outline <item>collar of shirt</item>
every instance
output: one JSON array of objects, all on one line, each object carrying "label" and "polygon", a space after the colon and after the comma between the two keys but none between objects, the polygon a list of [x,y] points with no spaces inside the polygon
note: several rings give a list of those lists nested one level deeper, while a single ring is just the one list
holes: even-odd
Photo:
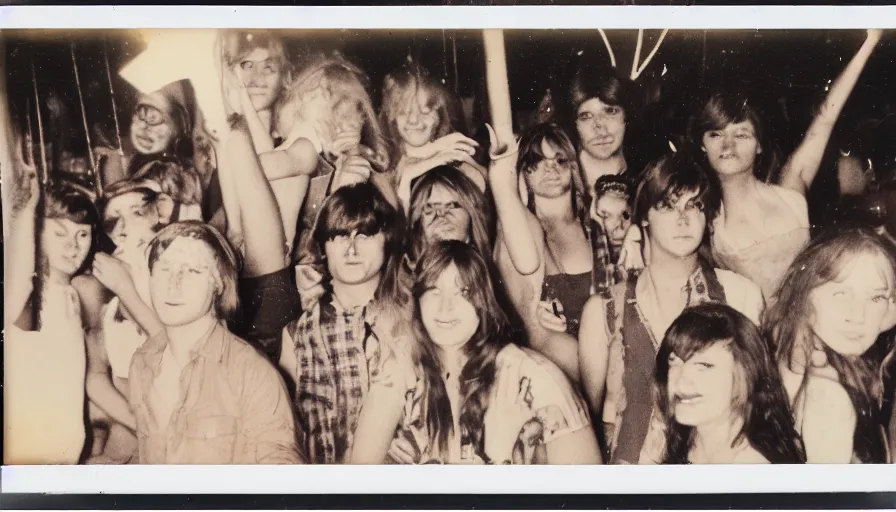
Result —
[{"label": "collar of shirt", "polygon": [[[221,362],[224,358],[226,345],[225,341],[229,333],[222,324],[218,323],[210,332],[205,339],[200,341],[191,353],[190,362],[200,356],[212,361]],[[149,340],[138,350],[136,357],[140,358],[145,366],[152,370],[154,376],[158,376],[161,368],[164,353],[171,341],[164,330]]]}]

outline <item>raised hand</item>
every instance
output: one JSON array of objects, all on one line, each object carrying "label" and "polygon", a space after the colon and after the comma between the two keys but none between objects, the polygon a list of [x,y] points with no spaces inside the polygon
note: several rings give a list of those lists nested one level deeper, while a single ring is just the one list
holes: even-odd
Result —
[{"label": "raised hand", "polygon": [[876,44],[881,40],[883,34],[883,30],[879,29],[868,29],[866,32],[867,35],[866,40],[870,41],[871,43]]},{"label": "raised hand", "polygon": [[521,431],[526,422],[533,418],[535,414],[532,409],[533,396],[531,390],[531,380],[527,377],[521,375],[518,367],[504,363],[497,373],[497,388],[492,396],[484,418],[486,436],[484,449],[487,456],[494,462],[499,464],[512,459],[512,451],[520,436]]},{"label": "raised hand", "polygon": [[94,257],[92,270],[93,275],[99,280],[101,284],[118,296],[120,296],[135,287],[128,264],[116,258],[103,253],[97,253]]}]

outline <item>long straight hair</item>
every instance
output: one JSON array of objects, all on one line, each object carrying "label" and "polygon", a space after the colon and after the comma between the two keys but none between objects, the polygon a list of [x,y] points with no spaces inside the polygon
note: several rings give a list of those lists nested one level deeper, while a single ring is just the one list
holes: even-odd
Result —
[{"label": "long straight hair", "polygon": [[[840,228],[821,233],[798,255],[782,279],[771,306],[764,312],[762,324],[763,335],[775,345],[777,362],[781,365],[792,368],[800,350],[808,360],[811,344],[805,345],[812,332],[810,322],[814,314],[810,299],[811,292],[823,284],[836,280],[845,267],[861,255],[868,254],[878,256],[888,264],[891,279],[896,273],[896,261],[893,244],[868,228]],[[854,439],[854,451],[862,462],[883,462],[880,457],[885,451],[875,430],[876,413],[883,399],[883,362],[875,359],[870,352],[856,357],[843,356],[825,345],[824,350],[831,365],[836,371],[856,411],[857,423]],[[892,358],[893,344],[887,350],[890,354],[885,359]],[[888,286],[891,294],[894,285],[890,282]]]},{"label": "long straight hair", "polygon": [[433,134],[433,140],[455,132],[467,135],[463,111],[458,96],[416,62],[408,62],[395,71],[386,76],[383,83],[382,102],[380,114],[380,123],[391,146],[391,166],[394,168],[402,157],[402,139],[398,129],[396,120],[400,112],[408,101],[415,102],[418,94],[423,94],[427,99],[427,106],[438,114],[438,123]]},{"label": "long straight hair", "polygon": [[[398,275],[402,259],[404,239],[404,217],[399,211],[392,207],[375,185],[368,181],[342,187],[327,197],[320,209],[312,233],[312,237],[321,258],[326,259],[325,244],[337,235],[348,235],[355,231],[368,235],[384,234],[384,261],[380,282],[375,295],[378,300],[398,299],[405,296],[399,286]],[[324,288],[331,292],[331,277],[326,275],[323,282]]]},{"label": "long straight hair", "polygon": [[497,371],[496,361],[498,353],[509,343],[508,322],[496,299],[486,263],[479,251],[462,241],[442,241],[427,248],[416,265],[413,295],[416,305],[412,324],[416,341],[414,356],[424,382],[424,422],[429,438],[443,459],[447,456],[449,435],[453,433],[453,418],[445,384],[442,377],[443,371],[440,354],[441,350],[432,340],[424,325],[419,305],[420,298],[435,285],[443,272],[453,264],[457,269],[466,298],[480,315],[478,329],[462,349],[468,358],[460,374],[460,437],[462,446],[471,445],[476,454],[487,461],[484,451],[484,415],[489,405],[489,394],[495,382]]},{"label": "long straight hair", "polygon": [[696,431],[694,427],[679,424],[674,417],[674,405],[670,402],[668,394],[669,360],[672,355],[686,361],[696,354],[718,344],[725,344],[731,352],[735,361],[733,414],[743,420],[743,426],[732,441],[732,447],[745,440],[771,463],[804,463],[806,458],[801,440],[794,427],[792,413],[783,383],[769,348],[761,336],[758,328],[744,315],[724,304],[707,303],[685,309],[668,330],[656,357],[655,393],[658,406],[666,421],[667,431],[665,462],[673,464],[687,464],[689,453],[694,445]]},{"label": "long straight hair", "polygon": [[[542,142],[546,142],[567,158],[572,166],[571,176],[570,199],[573,211],[587,235],[590,229],[588,211],[590,194],[584,183],[578,163],[575,148],[570,138],[560,125],[549,123],[542,123],[529,128],[523,133],[519,143],[519,156],[517,168],[520,173],[531,173],[540,162],[545,159],[542,149]],[[527,208],[535,215],[535,195],[526,177]]]},{"label": "long straight hair", "polygon": [[476,247],[482,255],[491,255],[495,236],[494,218],[491,205],[483,192],[457,168],[450,166],[439,166],[429,171],[414,184],[410,199],[409,217],[410,227],[410,256],[413,263],[430,243],[425,237],[423,223],[423,208],[432,193],[433,188],[438,185],[455,192],[462,207],[470,217],[470,243]]}]

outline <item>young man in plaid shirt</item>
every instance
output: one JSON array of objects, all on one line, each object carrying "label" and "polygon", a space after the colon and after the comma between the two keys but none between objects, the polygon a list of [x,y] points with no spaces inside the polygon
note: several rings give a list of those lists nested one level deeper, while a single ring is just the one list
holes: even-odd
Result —
[{"label": "young man in plaid shirt", "polygon": [[324,277],[325,293],[303,315],[284,329],[280,365],[293,380],[298,422],[302,431],[302,445],[309,463],[330,464],[342,462],[352,444],[353,434],[363,403],[372,384],[390,382],[398,377],[394,372],[396,358],[393,346],[401,346],[399,353],[406,353],[406,343],[401,342],[406,332],[396,298],[402,296],[398,289],[397,274],[402,253],[402,217],[369,181],[340,188],[327,198],[320,211],[312,235],[315,247],[319,251],[327,270]]}]

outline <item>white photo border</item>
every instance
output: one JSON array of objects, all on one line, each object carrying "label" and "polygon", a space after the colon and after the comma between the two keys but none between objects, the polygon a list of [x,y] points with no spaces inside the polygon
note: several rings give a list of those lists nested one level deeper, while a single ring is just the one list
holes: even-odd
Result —
[{"label": "white photo border", "polygon": [[[429,465],[425,468],[409,466],[288,466],[3,466],[2,493],[223,494],[259,493],[263,494],[460,493],[486,494],[581,493],[644,494],[846,492],[896,492],[896,465],[716,466],[538,466],[534,467]],[[582,6],[454,7],[435,6],[383,7],[107,6],[0,6],[0,29],[260,28],[331,29],[591,29],[600,28],[713,29],[845,29],[896,28],[896,6],[754,6],[622,7]]]}]

